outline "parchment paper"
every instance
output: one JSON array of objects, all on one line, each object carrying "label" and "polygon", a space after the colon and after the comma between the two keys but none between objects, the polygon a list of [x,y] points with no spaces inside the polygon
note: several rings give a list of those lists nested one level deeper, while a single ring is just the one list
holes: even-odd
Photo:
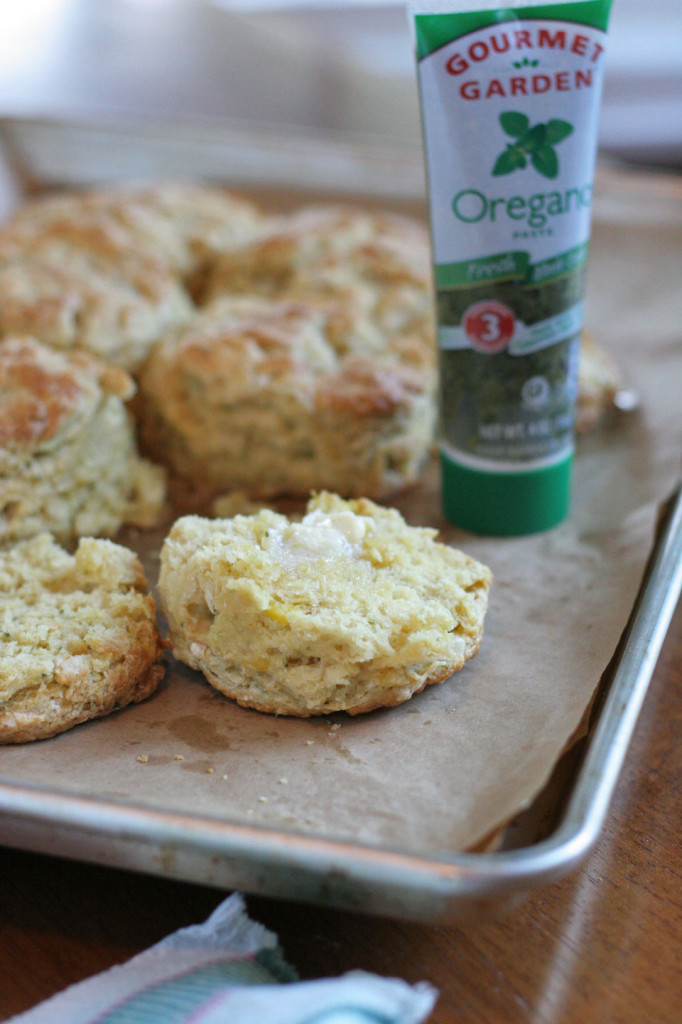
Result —
[{"label": "parchment paper", "polygon": [[[431,466],[420,486],[395,501],[412,523],[442,527],[442,537],[490,565],[495,577],[483,641],[478,657],[446,683],[429,689],[400,707],[354,718],[343,715],[306,721],[272,717],[242,709],[211,689],[202,677],[170,660],[166,682],[147,702],[47,741],[0,750],[0,775],[4,780],[125,803],[387,847],[428,856],[468,848],[533,800],[578,726],[620,638],[636,594],[651,545],[658,506],[672,491],[680,470],[682,367],[682,292],[678,284],[682,252],[682,201],[663,196],[649,207],[650,196],[607,193],[597,206],[589,266],[587,321],[595,336],[614,354],[642,399],[638,411],[616,415],[606,426],[578,443],[571,519],[548,533],[517,539],[486,539],[460,533],[445,524],[440,515],[437,470]],[[123,539],[139,548],[154,581],[160,534],[126,534]]]}]

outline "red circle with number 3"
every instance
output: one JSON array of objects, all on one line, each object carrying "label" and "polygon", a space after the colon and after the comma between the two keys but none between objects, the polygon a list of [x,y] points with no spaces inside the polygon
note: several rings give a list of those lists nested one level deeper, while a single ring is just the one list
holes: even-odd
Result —
[{"label": "red circle with number 3", "polygon": [[480,352],[492,354],[503,351],[507,346],[513,336],[515,325],[515,318],[513,312],[502,303],[492,300],[485,300],[470,306],[465,312],[463,320],[463,328],[467,338],[473,349]]}]

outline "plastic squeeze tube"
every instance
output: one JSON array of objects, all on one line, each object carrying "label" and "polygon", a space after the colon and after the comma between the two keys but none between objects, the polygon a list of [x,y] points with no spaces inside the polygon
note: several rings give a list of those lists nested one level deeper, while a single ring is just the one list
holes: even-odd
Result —
[{"label": "plastic squeeze tube", "polygon": [[437,308],[440,378],[440,435],[443,507],[446,517],[458,526],[483,534],[525,534],[547,529],[564,520],[569,508],[580,336],[606,35],[611,0],[574,0],[496,4],[495,0],[414,0],[409,7],[415,38],[430,211]]}]

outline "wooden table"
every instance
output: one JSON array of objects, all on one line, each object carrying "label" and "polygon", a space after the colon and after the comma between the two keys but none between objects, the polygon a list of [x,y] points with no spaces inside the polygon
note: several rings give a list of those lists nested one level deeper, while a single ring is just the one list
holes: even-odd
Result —
[{"label": "wooden table", "polygon": [[[249,913],[279,934],[285,953],[304,978],[323,977],[358,968],[411,981],[428,980],[441,991],[431,1024],[678,1024],[682,1019],[682,701],[682,605],[677,610],[660,657],[603,833],[585,863],[573,877],[538,890],[514,911],[467,926],[429,926],[379,920],[320,908],[249,897]],[[0,1019],[5,1020],[68,985],[124,960],[179,927],[204,919],[223,896],[213,889],[0,849]]]}]

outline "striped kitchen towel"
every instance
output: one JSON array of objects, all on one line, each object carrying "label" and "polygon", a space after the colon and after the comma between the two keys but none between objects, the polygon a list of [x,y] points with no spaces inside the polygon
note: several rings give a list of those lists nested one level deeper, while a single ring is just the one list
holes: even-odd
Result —
[{"label": "striped kitchen towel", "polygon": [[301,982],[283,957],[274,934],[247,916],[241,895],[235,893],[220,904],[206,922],[177,931],[128,962],[71,987],[34,1008],[11,1019],[7,1024],[313,1024],[418,1024],[428,1018],[436,999],[436,991],[426,984],[408,985],[399,979],[387,979],[356,970],[338,978]]}]

